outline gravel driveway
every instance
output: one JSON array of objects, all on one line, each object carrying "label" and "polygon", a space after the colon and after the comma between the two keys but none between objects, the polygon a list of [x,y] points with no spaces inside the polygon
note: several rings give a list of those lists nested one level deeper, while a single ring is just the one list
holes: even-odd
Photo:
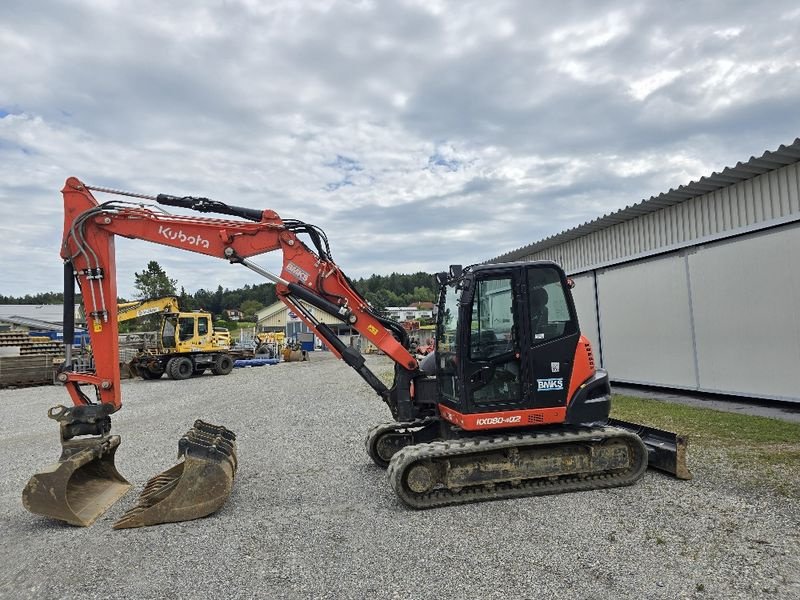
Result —
[{"label": "gravel driveway", "polygon": [[[90,528],[75,528],[28,514],[19,497],[29,475],[58,457],[57,425],[45,415],[47,407],[69,400],[63,388],[45,387],[0,391],[0,522],[0,598],[412,598],[417,599],[516,598],[800,598],[800,502],[761,493],[738,482],[734,468],[690,449],[690,464],[696,479],[684,483],[650,471],[636,487],[412,512],[398,503],[382,472],[366,456],[362,439],[371,425],[389,419],[388,410],[352,370],[326,353],[315,353],[310,361],[236,370],[228,377],[205,376],[184,381],[123,381],[124,407],[113,419],[115,433],[123,436],[116,465],[136,487]],[[220,512],[204,520],[114,532],[110,524],[132,505],[147,478],[173,464],[178,440],[197,417],[229,427],[238,434],[239,470],[232,497]],[[369,358],[375,371],[390,367],[385,357]]]}]

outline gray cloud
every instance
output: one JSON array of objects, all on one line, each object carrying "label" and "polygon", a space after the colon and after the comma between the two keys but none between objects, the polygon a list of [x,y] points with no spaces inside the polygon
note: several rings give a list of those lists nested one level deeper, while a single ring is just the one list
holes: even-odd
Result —
[{"label": "gray cloud", "polygon": [[[800,51],[796,43],[800,11],[791,0],[771,2],[769,10],[751,2],[655,3],[567,3],[407,1],[234,2],[176,5],[160,2],[51,2],[6,2],[0,30],[0,51],[5,60],[0,89],[0,233],[4,242],[0,293],[15,294],[56,289],[60,286],[61,186],[73,174],[90,183],[142,192],[203,195],[243,206],[274,209],[284,217],[306,220],[326,228],[337,260],[350,276],[440,269],[451,263],[472,263],[514,249],[793,140],[799,133]],[[253,283],[252,273],[209,258],[124,240],[117,246],[120,293],[131,293],[133,273],[154,257],[189,290]],[[261,263],[278,270],[280,257],[263,256]]]}]

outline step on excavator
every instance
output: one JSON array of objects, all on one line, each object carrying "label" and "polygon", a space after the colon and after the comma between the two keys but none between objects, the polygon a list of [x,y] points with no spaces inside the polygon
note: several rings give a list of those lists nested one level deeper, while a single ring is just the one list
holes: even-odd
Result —
[{"label": "step on excavator", "polygon": [[[409,336],[400,324],[379,315],[357,291],[333,259],[325,232],[300,220],[281,219],[274,211],[232,206],[203,197],[151,196],[86,185],[70,177],[62,190],[65,215],[61,256],[64,260],[66,359],[58,374],[74,405],[53,407],[48,414],[60,424],[62,455],[58,462],[33,476],[22,494],[24,505],[32,512],[78,525],[89,525],[125,494],[130,485],[115,468],[114,455],[121,438],[111,434],[111,416],[122,407],[118,355],[114,237],[120,235],[216,257],[245,267],[275,283],[278,297],[326,344],[333,354],[355,370],[388,406],[393,420],[371,429],[366,439],[366,451],[376,465],[386,468],[390,484],[403,504],[418,509],[471,502],[634,485],[650,466],[685,480],[692,477],[686,465],[686,439],[673,433],[609,418],[611,395],[608,372],[596,366],[589,340],[580,332],[569,279],[556,263],[545,261],[457,266],[435,276],[439,290],[435,350],[420,363],[409,351]],[[231,491],[237,460],[234,434],[223,427],[199,422],[179,442],[181,462],[148,482],[137,503],[114,526],[120,529],[207,516],[223,505]],[[388,386],[368,368],[364,356],[343,342],[308,306],[324,311],[358,332],[394,362],[394,380]],[[81,290],[95,357],[94,369],[86,373],[73,365],[70,354],[75,281]],[[279,250],[284,258],[281,274],[269,272],[252,261],[250,257]],[[225,219],[170,214],[162,205],[234,217]],[[137,198],[97,203],[92,191]]]}]

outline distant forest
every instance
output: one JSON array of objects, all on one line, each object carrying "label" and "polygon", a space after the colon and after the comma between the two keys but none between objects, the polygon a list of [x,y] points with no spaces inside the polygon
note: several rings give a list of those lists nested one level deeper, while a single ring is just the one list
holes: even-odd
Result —
[{"label": "distant forest", "polygon": [[[433,275],[422,272],[412,274],[373,275],[368,278],[357,279],[353,283],[356,288],[376,309],[381,310],[388,306],[406,306],[414,302],[435,300]],[[220,286],[215,290],[200,289],[191,295],[182,288],[175,294],[180,298],[181,308],[185,310],[203,309],[218,315],[228,308],[242,310],[247,317],[259,309],[277,301],[275,286],[270,283],[255,285],[246,285],[241,288],[231,290]],[[36,294],[28,294],[19,297],[0,295],[0,304],[59,304],[63,302],[63,292],[47,292]],[[127,300],[119,297],[119,301]]]}]

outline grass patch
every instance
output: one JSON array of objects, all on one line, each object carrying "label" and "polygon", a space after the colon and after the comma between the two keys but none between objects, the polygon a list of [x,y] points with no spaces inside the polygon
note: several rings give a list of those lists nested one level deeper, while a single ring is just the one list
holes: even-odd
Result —
[{"label": "grass patch", "polygon": [[612,401],[612,417],[665,429],[685,436],[690,440],[689,455],[691,460],[692,448],[714,451],[740,470],[742,475],[751,482],[768,488],[782,495],[800,497],[800,424],[763,417],[746,415],[615,394]]}]

